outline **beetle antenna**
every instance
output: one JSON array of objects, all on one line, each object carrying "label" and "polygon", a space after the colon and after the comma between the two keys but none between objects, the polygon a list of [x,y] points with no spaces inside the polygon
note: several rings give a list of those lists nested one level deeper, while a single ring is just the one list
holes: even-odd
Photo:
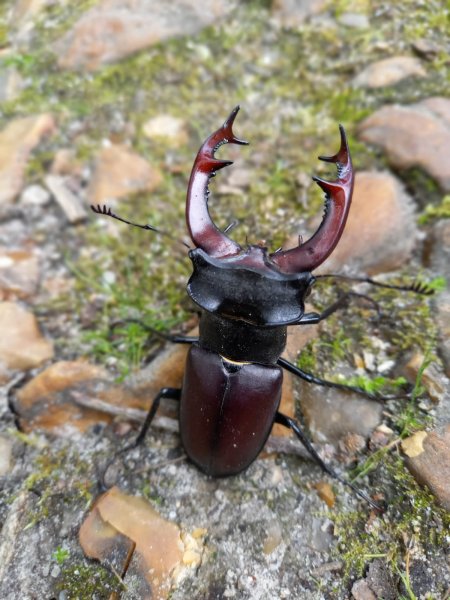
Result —
[{"label": "beetle antenna", "polygon": [[411,284],[405,286],[381,283],[368,277],[357,277],[338,274],[325,274],[323,275],[315,275],[315,279],[324,278],[334,278],[367,283],[374,286],[401,291],[406,291],[428,296],[434,294],[434,289],[426,283],[418,281],[415,281]]},{"label": "beetle antenna", "polygon": [[151,225],[147,224],[144,225],[135,223],[127,220],[112,212],[111,208],[104,205],[97,204],[97,206],[93,205],[90,205],[91,210],[95,213],[110,217],[117,220],[129,225],[143,229],[153,231],[159,234],[169,238],[177,242],[190,249],[190,247],[187,243],[176,238],[170,234]]}]

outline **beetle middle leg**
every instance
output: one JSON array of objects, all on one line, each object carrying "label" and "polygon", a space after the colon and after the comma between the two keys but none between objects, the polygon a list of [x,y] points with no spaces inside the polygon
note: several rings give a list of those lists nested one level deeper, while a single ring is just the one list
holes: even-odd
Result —
[{"label": "beetle middle leg", "polygon": [[381,507],[370,498],[370,496],[360,489],[355,486],[349,481],[341,477],[329,466],[321,458],[308,438],[295,420],[277,411],[275,419],[275,422],[284,426],[292,430],[298,439],[303,445],[315,461],[321,468],[325,472],[336,480],[350,488],[361,498],[370,504],[375,510],[381,510]]}]

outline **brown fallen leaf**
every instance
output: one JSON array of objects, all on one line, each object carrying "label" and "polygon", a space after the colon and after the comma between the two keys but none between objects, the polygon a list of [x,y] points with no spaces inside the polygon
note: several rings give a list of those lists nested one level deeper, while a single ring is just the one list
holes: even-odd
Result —
[{"label": "brown fallen leaf", "polygon": [[93,509],[81,526],[79,535],[80,543],[86,555],[99,560],[122,577],[132,576],[139,581],[140,587],[139,593],[142,600],[165,600],[169,595],[173,582],[174,569],[190,562],[184,559],[185,546],[182,541],[179,527],[174,523],[168,521],[155,511],[145,499],[124,493],[114,486],[98,499]]}]

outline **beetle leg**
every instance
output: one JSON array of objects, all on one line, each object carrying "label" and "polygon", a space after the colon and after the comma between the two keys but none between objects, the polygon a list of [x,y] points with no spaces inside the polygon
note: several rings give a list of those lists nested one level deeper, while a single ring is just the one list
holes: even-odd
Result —
[{"label": "beetle leg", "polygon": [[403,286],[382,283],[365,276],[348,276],[341,274],[325,274],[323,275],[315,275],[315,279],[333,278],[365,283],[382,288],[391,289],[401,291],[408,291],[422,295],[433,295],[434,291],[428,284],[418,281],[414,281],[412,284]]},{"label": "beetle leg", "polygon": [[339,389],[356,392],[373,400],[382,400],[387,398],[378,396],[367,391],[360,387],[342,384],[322,379],[304,371],[283,358],[279,358],[277,362],[280,366],[289,372],[297,376],[306,382],[326,387]]},{"label": "beetle leg", "polygon": [[142,427],[134,442],[126,446],[117,452],[115,455],[107,464],[99,478],[100,482],[100,486],[103,491],[106,491],[112,485],[108,485],[105,480],[107,473],[111,466],[118,458],[118,457],[135,448],[142,443],[155,416],[159,407],[161,400],[165,398],[167,399],[180,400],[181,394],[181,388],[162,388],[155,397],[152,402]]},{"label": "beetle leg", "polygon": [[342,478],[329,466],[324,462],[317,452],[308,438],[295,420],[279,412],[276,413],[275,422],[276,422],[292,430],[296,436],[308,451],[313,458],[323,471],[343,484],[349,487],[361,498],[370,504],[375,509],[379,511],[383,508],[373,501],[366,493],[355,486],[349,481]]},{"label": "beetle leg", "polygon": [[285,359],[279,358],[277,362],[280,366],[289,372],[297,376],[306,382],[330,388],[339,389],[347,391],[355,392],[372,400],[383,401],[397,399],[409,398],[409,394],[389,395],[380,395],[371,393],[360,387],[343,384],[322,379],[304,371]]}]

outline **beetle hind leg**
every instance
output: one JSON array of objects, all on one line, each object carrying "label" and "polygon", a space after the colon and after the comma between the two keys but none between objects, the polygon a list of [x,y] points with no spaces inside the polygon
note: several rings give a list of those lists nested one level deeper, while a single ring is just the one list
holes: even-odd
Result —
[{"label": "beetle hind leg", "polygon": [[117,460],[119,457],[140,445],[144,440],[150,426],[158,410],[162,399],[171,399],[179,401],[181,397],[181,388],[171,388],[167,387],[161,389],[152,401],[146,417],[140,431],[132,443],[119,450],[107,464],[99,477],[100,487],[104,492],[114,484],[106,482],[107,474],[111,467]]},{"label": "beetle hind leg", "polygon": [[349,487],[361,498],[370,504],[375,509],[379,511],[383,508],[373,501],[367,493],[353,485],[351,482],[341,477],[329,466],[321,458],[308,438],[295,420],[279,412],[276,413],[275,422],[276,422],[292,430],[298,439],[303,445],[315,461],[322,469],[326,473],[341,483]]}]

